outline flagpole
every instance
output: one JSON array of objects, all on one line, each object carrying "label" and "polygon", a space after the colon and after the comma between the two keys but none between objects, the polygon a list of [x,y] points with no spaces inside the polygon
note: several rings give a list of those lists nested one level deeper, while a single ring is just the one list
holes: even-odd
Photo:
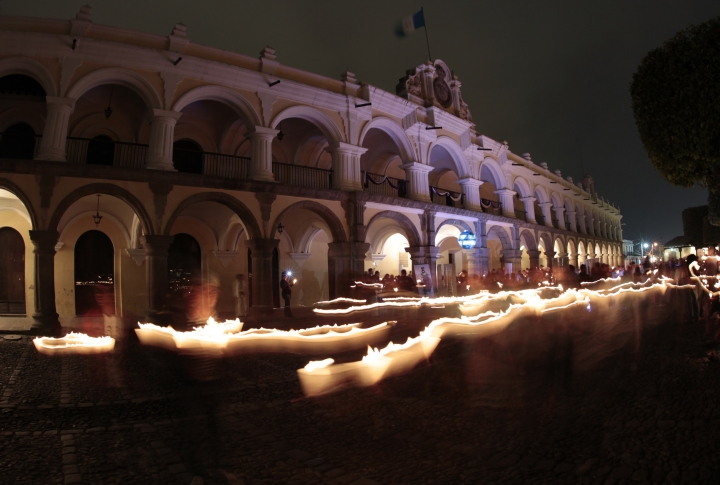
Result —
[{"label": "flagpole", "polygon": [[421,7],[421,11],[423,12],[424,27],[425,31],[426,40],[428,55],[428,60],[432,62],[432,57],[430,53],[430,48],[429,39],[428,35],[427,22],[424,15],[424,9],[425,8]]}]

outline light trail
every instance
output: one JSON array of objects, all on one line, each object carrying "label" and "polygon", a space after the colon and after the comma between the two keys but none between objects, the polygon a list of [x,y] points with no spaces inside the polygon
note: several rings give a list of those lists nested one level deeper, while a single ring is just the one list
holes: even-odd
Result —
[{"label": "light trail", "polygon": [[72,332],[63,337],[59,338],[47,337],[38,337],[33,340],[34,345],[38,352],[48,355],[92,354],[112,352],[116,341],[111,337],[91,337],[85,334]]}]

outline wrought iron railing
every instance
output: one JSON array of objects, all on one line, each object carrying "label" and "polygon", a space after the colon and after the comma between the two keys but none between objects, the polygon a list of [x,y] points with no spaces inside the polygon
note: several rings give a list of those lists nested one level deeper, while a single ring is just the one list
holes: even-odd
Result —
[{"label": "wrought iron railing", "polygon": [[526,211],[517,209],[514,210],[515,214],[515,217],[519,220],[523,221],[527,221],[527,215]]},{"label": "wrought iron railing", "polygon": [[68,137],[66,144],[66,158],[69,163],[108,165],[120,167],[133,168],[144,168],[147,156],[148,146],[140,144],[113,141],[109,140]]},{"label": "wrought iron railing", "polygon": [[214,153],[203,152],[203,174],[208,175],[231,178],[238,179],[245,179],[248,177],[251,158]]},{"label": "wrought iron railing", "polygon": [[553,227],[555,228],[559,228],[559,220],[557,218],[553,217],[551,219]]},{"label": "wrought iron railing", "polygon": [[387,176],[364,171],[362,172],[363,188],[369,193],[404,198],[406,195],[406,181],[402,179]]},{"label": "wrought iron railing", "polygon": [[463,208],[463,194],[461,193],[439,188],[438,187],[430,186],[431,195],[431,199],[434,204],[442,205],[452,207]]},{"label": "wrought iron railing", "polygon": [[545,220],[544,216],[540,210],[536,208],[535,213],[535,219],[538,225],[545,225]]},{"label": "wrought iron railing", "polygon": [[503,215],[501,202],[499,201],[481,198],[481,205],[484,212],[494,215],[501,216]]},{"label": "wrought iron railing", "polygon": [[273,164],[273,173],[275,181],[286,185],[330,189],[332,184],[332,170],[300,166],[275,162]]}]

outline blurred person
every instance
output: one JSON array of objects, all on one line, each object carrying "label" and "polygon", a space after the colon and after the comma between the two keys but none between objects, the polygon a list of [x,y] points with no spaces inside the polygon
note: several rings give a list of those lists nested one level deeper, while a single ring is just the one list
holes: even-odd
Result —
[{"label": "blurred person", "polygon": [[203,285],[203,280],[197,279],[192,283],[188,292],[185,297],[187,322],[191,326],[199,326],[206,325],[210,317],[217,319],[217,312],[216,307],[220,292],[220,287],[219,278],[214,274],[209,276]]},{"label": "blurred person", "polygon": [[247,316],[247,281],[244,274],[237,274],[233,286],[234,293],[236,300],[235,312],[235,316],[239,318]]},{"label": "blurred person", "polygon": [[294,280],[290,280],[290,277],[287,272],[283,272],[281,276],[280,286],[281,288],[281,295],[284,301],[284,311],[286,317],[293,317],[292,313],[290,309],[290,303],[292,291],[292,287],[294,284]]}]

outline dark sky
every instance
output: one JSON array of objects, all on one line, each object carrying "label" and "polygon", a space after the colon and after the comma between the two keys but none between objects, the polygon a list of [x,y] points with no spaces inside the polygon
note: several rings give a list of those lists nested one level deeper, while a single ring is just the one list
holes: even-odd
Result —
[{"label": "dark sky", "polygon": [[[682,29],[720,15],[720,4],[717,0],[589,1],[489,1],[407,0],[319,1],[143,0],[93,0],[93,21],[167,36],[176,22],[186,23],[191,41],[256,56],[266,44],[276,49],[279,62],[336,78],[349,67],[359,79],[392,92],[400,76],[426,59],[425,40],[422,30],[401,41],[394,36],[396,21],[424,6],[433,57],[444,60],[461,80],[464,100],[468,103],[479,132],[499,140],[507,140],[513,153],[531,152],[534,163],[544,162],[579,181],[585,172],[594,176],[598,193],[622,208],[625,238],[668,240],[682,233],[681,212],[685,207],[705,204],[705,190],[679,188],[664,182],[647,160],[632,117],[629,94],[630,79],[644,55]],[[72,19],[83,0],[2,0],[1,14]]]}]

